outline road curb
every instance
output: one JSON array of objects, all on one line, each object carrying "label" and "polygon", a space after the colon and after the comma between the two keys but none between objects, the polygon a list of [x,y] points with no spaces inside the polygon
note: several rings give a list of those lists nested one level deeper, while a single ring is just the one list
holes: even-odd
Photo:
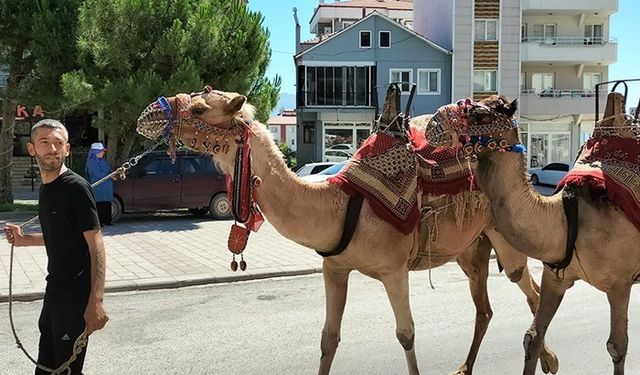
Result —
[{"label": "road curb", "polygon": [[[166,289],[174,289],[193,286],[207,285],[273,278],[307,275],[322,272],[321,267],[307,267],[283,271],[274,271],[238,272],[237,274],[225,276],[216,276],[193,278],[193,277],[180,280],[170,278],[155,280],[149,280],[141,279],[130,281],[121,281],[107,282],[105,289],[105,293],[112,293]],[[28,302],[40,300],[44,297],[44,290],[41,291],[29,290],[13,294],[13,301],[22,302]],[[8,295],[0,295],[0,303],[5,303],[9,301]]]}]

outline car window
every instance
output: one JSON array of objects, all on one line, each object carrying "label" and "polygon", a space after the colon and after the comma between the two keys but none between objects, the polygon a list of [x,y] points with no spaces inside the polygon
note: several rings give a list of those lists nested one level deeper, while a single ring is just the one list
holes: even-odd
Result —
[{"label": "car window", "polygon": [[148,163],[143,167],[141,175],[143,176],[147,175],[160,176],[174,175],[176,167],[169,158],[158,158],[153,160]]},{"label": "car window", "polygon": [[318,165],[320,166],[315,166],[310,173],[311,174],[315,174],[320,172],[328,168],[330,166],[326,165]]},{"label": "car window", "polygon": [[182,160],[182,171],[183,175],[196,174],[216,175],[220,174],[219,172],[211,161],[211,160],[205,157],[184,157]]},{"label": "car window", "polygon": [[567,164],[561,164],[561,168],[560,170],[567,172],[569,171],[569,165]]}]

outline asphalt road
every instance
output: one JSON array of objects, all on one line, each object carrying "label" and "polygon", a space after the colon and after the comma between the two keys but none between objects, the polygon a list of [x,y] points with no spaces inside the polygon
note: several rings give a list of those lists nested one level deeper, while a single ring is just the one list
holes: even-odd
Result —
[{"label": "asphalt road", "polygon": [[[92,336],[85,371],[90,374],[315,374],[319,363],[321,331],[324,319],[324,293],[322,275],[260,280],[172,290],[111,294],[105,299],[111,320],[106,328]],[[436,290],[429,289],[427,272],[411,273],[411,302],[416,328],[417,357],[422,374],[447,374],[456,369],[465,357],[472,335],[474,312],[465,277],[455,264],[448,264],[431,272]],[[403,351],[395,337],[395,322],[384,290],[379,282],[354,272],[351,279],[348,301],[343,322],[342,341],[334,362],[332,374],[407,374]],[[605,295],[584,283],[578,283],[568,292],[548,334],[548,342],[560,358],[560,374],[600,375],[612,373],[612,366],[605,344],[608,337],[609,311]],[[521,374],[523,360],[522,337],[532,320],[524,299],[517,287],[498,274],[492,261],[489,287],[494,315],[479,355],[474,374]],[[0,374],[12,375],[33,373],[25,357],[14,347],[7,318],[7,303],[0,306]],[[640,374],[640,289],[634,288],[630,309],[630,345],[626,368],[628,374]],[[25,346],[34,351],[37,341],[36,322],[41,302],[17,303],[16,323]],[[541,267],[535,265],[538,278]]]}]

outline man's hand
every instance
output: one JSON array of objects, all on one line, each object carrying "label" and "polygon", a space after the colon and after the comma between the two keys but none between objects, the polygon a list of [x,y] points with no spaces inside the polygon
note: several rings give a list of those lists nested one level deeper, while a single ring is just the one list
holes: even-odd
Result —
[{"label": "man's hand", "polygon": [[95,301],[90,299],[84,314],[85,324],[85,329],[88,337],[95,331],[102,329],[106,324],[109,318],[108,317],[101,301]]},{"label": "man's hand", "polygon": [[16,225],[12,224],[6,224],[4,228],[5,237],[8,242],[12,245],[17,246],[26,246],[26,241],[20,227]]}]

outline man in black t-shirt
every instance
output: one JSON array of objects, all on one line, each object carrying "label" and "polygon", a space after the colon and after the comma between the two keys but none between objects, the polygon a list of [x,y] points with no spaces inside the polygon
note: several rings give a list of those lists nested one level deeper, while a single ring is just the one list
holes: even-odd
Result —
[{"label": "man in black t-shirt", "polygon": [[[87,181],[66,167],[64,161],[69,154],[68,131],[58,120],[41,120],[32,127],[28,152],[37,159],[42,181],[39,200],[39,216],[42,234],[23,234],[19,226],[7,224],[4,230],[7,239],[13,246],[45,246],[48,259],[47,269],[48,273],[42,311],[38,322],[40,333],[38,363],[55,370],[70,358],[76,338],[86,331],[87,335],[103,328],[108,320],[103,304],[106,263],[104,247],[93,192]],[[82,374],[86,348],[71,365],[71,374]],[[36,375],[48,373],[42,370],[36,369]]]}]

